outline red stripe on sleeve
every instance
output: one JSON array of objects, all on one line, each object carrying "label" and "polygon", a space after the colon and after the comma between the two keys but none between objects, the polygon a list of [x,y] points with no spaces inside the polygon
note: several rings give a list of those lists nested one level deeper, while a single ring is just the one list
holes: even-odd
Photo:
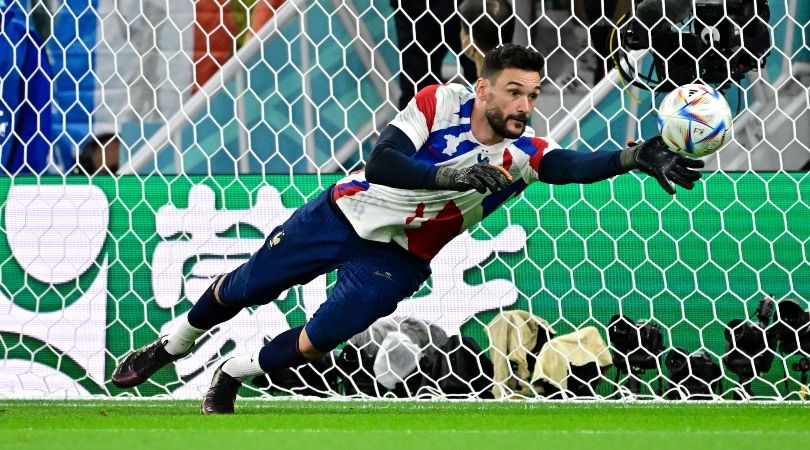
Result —
[{"label": "red stripe on sleeve", "polygon": [[545,151],[548,146],[548,142],[543,139],[536,137],[531,138],[532,145],[536,150],[530,158],[530,165],[535,171],[539,173],[539,165]]},{"label": "red stripe on sleeve", "polygon": [[426,87],[420,90],[415,96],[416,105],[420,112],[424,115],[427,126],[428,132],[431,132],[435,116],[437,103],[436,92],[440,85],[437,84]]}]

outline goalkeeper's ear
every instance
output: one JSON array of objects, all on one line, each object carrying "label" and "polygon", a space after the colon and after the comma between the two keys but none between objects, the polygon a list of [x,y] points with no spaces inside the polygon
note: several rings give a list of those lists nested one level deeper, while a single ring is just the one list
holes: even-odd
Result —
[{"label": "goalkeeper's ear", "polygon": [[487,78],[479,77],[475,84],[475,89],[476,97],[482,99],[486,99],[489,92],[490,86],[490,82]]}]

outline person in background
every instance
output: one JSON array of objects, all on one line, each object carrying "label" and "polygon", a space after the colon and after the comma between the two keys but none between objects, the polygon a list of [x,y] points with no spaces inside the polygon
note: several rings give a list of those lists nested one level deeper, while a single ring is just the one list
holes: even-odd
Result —
[{"label": "person in background", "polygon": [[[461,54],[462,47],[459,35],[460,21],[457,11],[457,0],[391,0],[391,6],[394,10],[394,18],[401,63],[399,82],[401,93],[398,104],[399,109],[404,109],[417,91],[427,86],[446,81],[441,76],[442,63],[447,53]],[[459,60],[465,79],[471,84],[477,79],[475,63],[463,55]]]},{"label": "person in background", "polygon": [[250,16],[249,27],[250,33],[253,35],[258,34],[262,27],[274,17],[276,12],[285,2],[285,0],[258,0],[254,5]]},{"label": "person in background", "polygon": [[613,65],[610,52],[610,41],[612,30],[618,31],[616,24],[621,17],[630,11],[632,5],[631,0],[606,0],[602,2],[579,0],[574,1],[574,12],[577,18],[587,27],[590,40],[590,47],[596,52],[596,61],[593,84],[596,85]]},{"label": "person in background", "polygon": [[18,2],[0,1],[0,10],[2,25],[0,33],[0,114],[0,169],[4,175],[32,174],[41,174],[46,171],[51,153],[51,97],[52,70],[40,37],[20,11]]},{"label": "person in background", "polygon": [[515,19],[511,3],[505,0],[464,0],[458,11],[461,18],[460,29],[460,40],[463,53],[476,64],[476,73],[480,73],[485,54],[499,45],[512,43],[515,27]]},{"label": "person in background", "polygon": [[119,138],[114,134],[109,133],[91,137],[84,145],[79,154],[78,166],[74,167],[73,174],[99,175],[113,176],[117,171],[119,166],[120,156],[120,143]]},{"label": "person in background", "polygon": [[47,44],[54,67],[53,109],[54,163],[64,173],[71,173],[78,169],[77,147],[90,138],[107,134],[127,135],[132,129],[132,143],[148,137],[149,130],[164,125],[233,56],[235,35],[230,5],[226,0],[158,0],[124,1],[113,0],[63,0],[52,8],[52,33]]}]

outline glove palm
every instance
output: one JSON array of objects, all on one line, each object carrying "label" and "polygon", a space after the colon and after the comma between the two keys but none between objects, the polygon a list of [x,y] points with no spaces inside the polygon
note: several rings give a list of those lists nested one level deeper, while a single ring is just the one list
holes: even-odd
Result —
[{"label": "glove palm", "polygon": [[632,158],[635,168],[654,177],[665,191],[671,195],[675,194],[673,182],[689,190],[693,189],[695,181],[699,180],[702,173],[694,169],[704,168],[704,161],[683,157],[669,150],[661,137],[657,136],[638,145],[633,145],[624,151],[632,152]]}]

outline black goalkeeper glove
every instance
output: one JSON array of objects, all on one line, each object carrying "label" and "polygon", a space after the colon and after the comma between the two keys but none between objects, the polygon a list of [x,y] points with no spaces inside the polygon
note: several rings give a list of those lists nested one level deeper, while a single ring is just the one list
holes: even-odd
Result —
[{"label": "black goalkeeper glove", "polygon": [[629,148],[623,150],[621,157],[623,166],[630,169],[636,168],[649,175],[653,176],[665,191],[671,195],[675,194],[675,189],[671,182],[690,190],[694,187],[694,182],[701,178],[701,172],[694,170],[704,167],[704,161],[683,157],[669,150],[661,137],[657,136],[640,144],[630,144]]},{"label": "black goalkeeper glove", "polygon": [[448,167],[439,167],[435,180],[437,188],[442,189],[461,191],[475,190],[484,195],[488,190],[494,193],[508,186],[511,182],[511,176],[506,170],[496,166],[485,163],[480,163],[469,167],[461,169],[456,169]]}]

